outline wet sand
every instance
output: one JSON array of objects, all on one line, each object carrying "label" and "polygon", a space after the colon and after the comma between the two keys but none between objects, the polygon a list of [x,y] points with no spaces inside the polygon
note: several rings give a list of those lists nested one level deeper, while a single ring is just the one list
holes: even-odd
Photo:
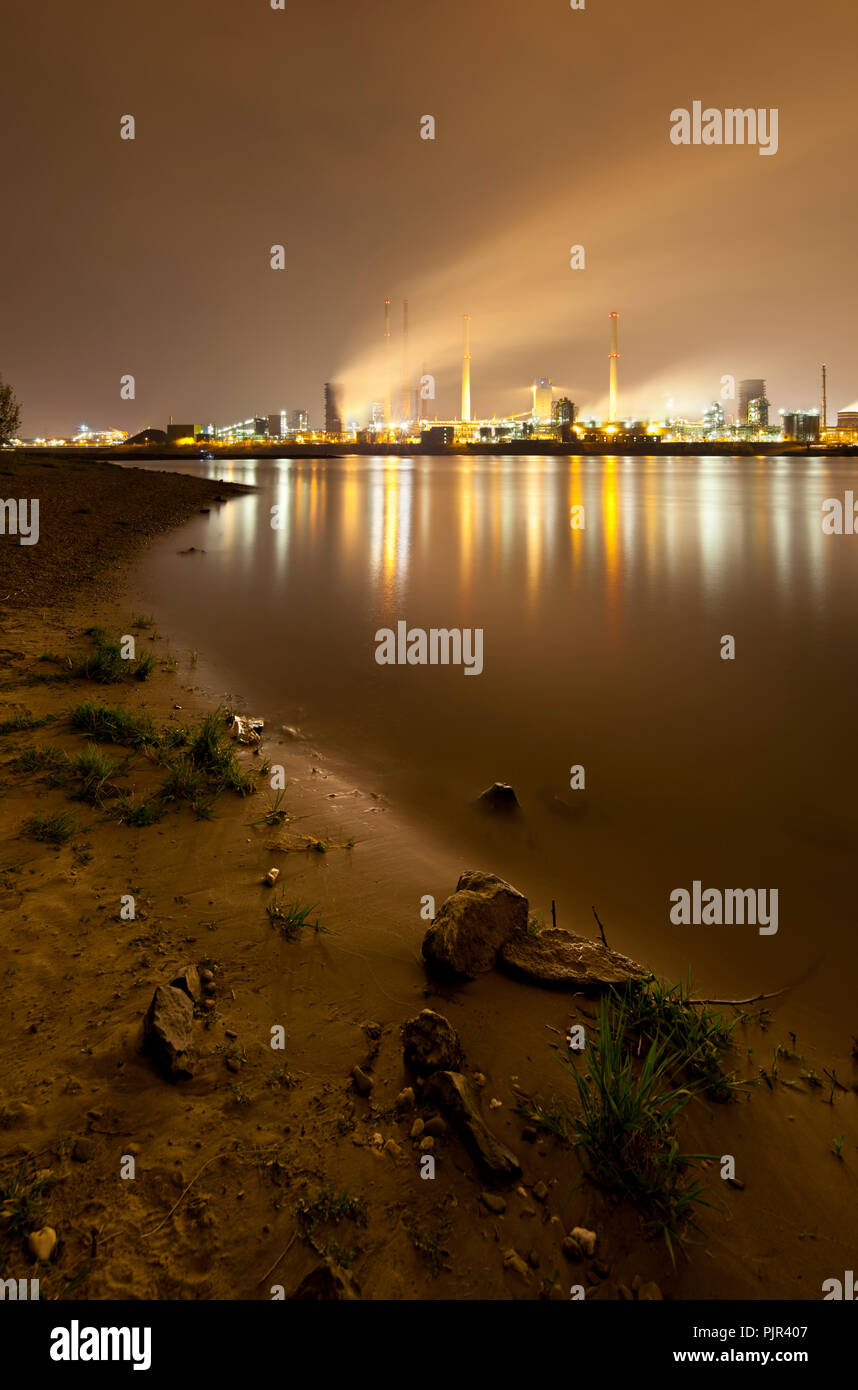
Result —
[{"label": "wet sand", "polygon": [[[524,1094],[546,1103],[569,1089],[556,1054],[557,1035],[593,1007],[492,973],[468,985],[439,991],[427,978],[420,956],[422,895],[443,901],[464,869],[497,867],[463,862],[404,815],[366,777],[344,782],[320,748],[267,729],[262,752],[240,754],[260,790],[248,799],[223,792],[208,822],[183,809],[148,827],[128,827],[11,766],[24,750],[52,744],[78,752],[87,742],[63,723],[62,712],[80,698],[119,700],[164,726],[208,713],[212,701],[197,688],[195,653],[170,647],[169,631],[140,630],[139,644],[156,658],[152,679],[108,688],[77,680],[33,683],[34,675],[60,670],[38,658],[82,650],[91,625],[126,633],[139,610],[130,542],[112,550],[123,566],[86,579],[87,556],[109,560],[108,539],[135,508],[122,473],[82,468],[77,480],[61,479],[105,525],[105,544],[69,525],[58,542],[46,526],[30,560],[3,541],[3,593],[19,594],[35,561],[32,606],[8,598],[2,605],[3,668],[0,721],[24,710],[55,722],[2,736],[0,984],[6,1027],[0,1040],[0,1175],[22,1164],[48,1171],[42,1218],[60,1237],[52,1262],[38,1268],[43,1298],[270,1298],[277,1284],[290,1294],[320,1258],[296,1222],[295,1206],[328,1188],[366,1199],[366,1225],[348,1218],[314,1236],[368,1299],[568,1299],[570,1284],[584,1282],[590,1297],[613,1297],[638,1276],[674,1298],[820,1298],[822,1282],[853,1266],[856,1155],[855,1094],[811,1087],[752,1086],[746,1101],[696,1108],[681,1134],[683,1149],[735,1155],[742,1191],[721,1183],[715,1163],[703,1175],[720,1210],[703,1213],[700,1241],[673,1267],[661,1241],[646,1240],[638,1217],[582,1178],[575,1154],[547,1135],[528,1145],[514,1109]],[[524,1195],[505,1189],[506,1211],[494,1216],[479,1201],[485,1186],[460,1142],[449,1134],[435,1140],[435,1181],[421,1181],[412,1112],[398,1113],[394,1101],[405,1084],[399,1029],[427,1005],[446,1015],[460,1033],[470,1072],[485,1075],[484,1107],[496,1134],[520,1156]],[[197,1061],[194,1079],[171,1086],[139,1051],[141,1022],[154,989],[192,960],[215,973],[215,1009],[194,1024]],[[752,1022],[737,1029],[737,1071],[754,1083],[792,1027],[789,995],[770,1003],[774,1020],[765,1032]],[[268,922],[263,875],[276,864],[287,895],[312,904],[328,932],[286,941]],[[177,522],[207,500],[147,475],[150,510],[137,539],[160,526],[156,513]],[[57,849],[20,835],[21,822],[34,812],[73,810],[82,832]],[[596,1230],[608,1275],[565,1261],[562,1236],[577,1224]],[[263,759],[286,768],[286,826],[253,825],[269,803]],[[35,1269],[20,1238],[3,1240],[4,1276],[31,1277]],[[123,775],[137,799],[149,790],[157,771],[138,755]],[[270,847],[303,834],[331,842],[327,853]],[[820,1076],[830,1061],[807,1037],[797,1047]],[[369,1067],[375,1083],[368,1098],[355,1093],[353,1066]],[[45,517],[56,471],[38,478]],[[120,899],[135,896],[136,920],[122,920]],[[285,1028],[285,1051],[271,1051],[271,1028]],[[524,1259],[526,1277],[503,1260],[510,1248]],[[135,1159],[135,1178],[120,1176],[127,1155]],[[798,1067],[782,1062],[780,1076],[797,1080]],[[549,1189],[544,1203],[532,1196],[539,1180]],[[830,1147],[844,1133],[843,1162]]]}]

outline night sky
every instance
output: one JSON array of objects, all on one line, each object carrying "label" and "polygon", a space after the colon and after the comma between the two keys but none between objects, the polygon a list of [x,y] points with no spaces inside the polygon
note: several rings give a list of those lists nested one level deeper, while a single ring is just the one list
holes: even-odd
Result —
[{"label": "night sky", "polygon": [[[401,299],[409,298],[412,376],[424,366],[438,378],[437,415],[457,415],[462,313],[471,313],[473,414],[524,411],[534,376],[547,376],[588,414],[606,407],[609,310],[620,312],[620,409],[623,414],[663,414],[667,397],[693,416],[719,393],[722,374],[765,377],[773,408],[818,405],[818,364],[829,364],[829,415],[858,396],[858,344],[855,333],[856,133],[855,62],[858,16],[854,0],[731,0],[705,7],[682,0],[591,0],[578,12],[565,0],[289,1],[281,12],[264,0],[160,0],[140,5],[47,2],[17,6],[4,17],[4,205],[0,223],[0,372],[23,402],[22,435],[71,434],[81,424],[129,429],[175,420],[225,423],[258,413],[303,407],[320,423],[324,380],[341,381],[348,414],[383,396],[383,300],[392,298],[394,402],[399,398]],[[711,107],[779,108],[779,151],[770,158],[749,147],[676,147],[669,142],[670,111],[698,100]],[[587,270],[569,269],[569,247],[585,246]],[[285,245],[286,270],[269,269],[269,247]],[[120,401],[121,374],[136,378],[136,400]],[[435,116],[436,140],[420,139],[420,117]],[[136,140],[120,140],[120,119],[136,119]]]}]

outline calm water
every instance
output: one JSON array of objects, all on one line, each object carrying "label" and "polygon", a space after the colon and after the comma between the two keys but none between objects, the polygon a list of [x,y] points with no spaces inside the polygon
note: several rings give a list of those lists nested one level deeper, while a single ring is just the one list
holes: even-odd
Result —
[{"label": "calm water", "polygon": [[[259,488],[156,542],[142,564],[141,602],[150,603],[175,645],[201,651],[196,676],[216,692],[228,686],[271,725],[299,724],[334,761],[360,769],[360,785],[381,791],[459,849],[462,867],[489,867],[512,878],[547,916],[556,898],[559,924],[591,934],[594,903],[613,944],[675,977],[689,966],[707,994],[747,994],[776,989],[814,969],[790,1002],[789,1019],[812,1021],[841,1056],[858,1024],[853,1008],[858,768],[856,722],[858,536],[823,534],[822,502],[856,486],[858,470],[849,460],[725,459],[355,459],[195,463],[187,468]],[[706,886],[779,889],[779,931],[762,938],[752,926],[674,926],[669,921],[669,893],[698,879]],[[414,628],[483,628],[484,670],[467,677],[461,667],[378,666],[374,632],[402,620]],[[524,811],[516,825],[489,824],[470,807],[470,799],[495,779],[513,783]],[[584,765],[587,790],[570,790],[571,765]],[[735,637],[736,660],[720,659],[724,634]],[[570,508],[584,505],[585,529],[570,527]],[[271,529],[273,505],[280,506],[285,529]],[[206,555],[178,555],[192,544]]]}]

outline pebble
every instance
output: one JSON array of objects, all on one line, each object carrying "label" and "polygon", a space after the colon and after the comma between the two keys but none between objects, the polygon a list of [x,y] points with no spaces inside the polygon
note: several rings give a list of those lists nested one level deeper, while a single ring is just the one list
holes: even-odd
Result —
[{"label": "pebble", "polygon": [[384,1140],[382,1134],[378,1132],[375,1132],[372,1137],[372,1142],[373,1146],[380,1148],[383,1146]]},{"label": "pebble", "polygon": [[57,1244],[57,1234],[53,1228],[45,1226],[31,1233],[28,1238],[28,1245],[30,1252],[37,1260],[48,1261]]},{"label": "pebble", "polygon": [[204,991],[207,996],[213,996],[216,992],[216,986],[213,980],[203,984]]},{"label": "pebble", "polygon": [[280,870],[276,867],[272,867],[265,876],[264,882],[268,885],[274,885],[279,877],[280,875]]},{"label": "pebble", "polygon": [[414,1119],[410,1132],[410,1137],[413,1139],[419,1138],[423,1135],[425,1128],[425,1123],[422,1118],[418,1117]]},{"label": "pebble", "polygon": [[562,1241],[562,1251],[565,1257],[570,1261],[578,1263],[582,1260],[582,1253],[581,1248],[576,1240],[569,1235]]},{"label": "pebble", "polygon": [[409,1086],[402,1090],[396,1098],[396,1106],[403,1109],[412,1108],[415,1103],[415,1093],[413,1088]]},{"label": "pebble", "polygon": [[356,1090],[363,1095],[368,1095],[372,1089],[374,1084],[373,1078],[363,1071],[361,1067],[356,1065],[352,1071],[352,1075]]},{"label": "pebble", "polygon": [[605,1261],[596,1259],[593,1263],[592,1268],[599,1278],[603,1279],[607,1278],[610,1273],[610,1267]]},{"label": "pebble", "polygon": [[734,1177],[727,1179],[728,1184],[732,1187],[739,1190],[744,1190],[745,1186],[744,1181]]},{"label": "pebble", "polygon": [[480,1196],[481,1202],[493,1213],[499,1215],[505,1212],[507,1204],[503,1197],[493,1193],[482,1192]]},{"label": "pebble", "polygon": [[548,1193],[548,1189],[545,1183],[540,1180],[534,1186],[532,1190],[532,1194],[535,1199],[540,1202],[544,1202],[546,1200]]},{"label": "pebble", "polygon": [[425,1123],[425,1133],[438,1137],[445,1133],[447,1126],[445,1120],[440,1116],[433,1116]]},{"label": "pebble", "polygon": [[425,1152],[433,1149],[435,1141],[431,1135],[428,1135],[421,1139],[419,1146],[420,1150]]},{"label": "pebble", "polygon": [[71,1156],[73,1160],[83,1163],[91,1160],[94,1152],[94,1148],[92,1140],[86,1137],[81,1137],[76,1140],[71,1151]]},{"label": "pebble", "polygon": [[490,1110],[495,1110],[502,1107],[502,1101],[496,1098],[491,1098],[489,1104]]},{"label": "pebble", "polygon": [[515,1249],[510,1249],[505,1252],[503,1259],[503,1264],[505,1268],[514,1270],[524,1281],[529,1282],[530,1278],[530,1272],[527,1265]]},{"label": "pebble", "polygon": [[205,968],[199,971],[200,979],[204,984],[212,982],[214,978],[213,973],[210,969]]},{"label": "pebble", "polygon": [[537,1251],[535,1249],[531,1249],[528,1254],[527,1261],[532,1269],[538,1269],[540,1264],[540,1258]]},{"label": "pebble", "polygon": [[228,1057],[226,1060],[226,1065],[227,1069],[234,1073],[240,1072],[241,1064],[239,1060],[233,1057]]},{"label": "pebble", "polygon": [[389,1138],[384,1145],[384,1151],[389,1153],[395,1157],[400,1157],[402,1154],[402,1150],[393,1138]]},{"label": "pebble", "polygon": [[597,1241],[597,1234],[594,1232],[582,1227],[574,1227],[571,1233],[572,1238],[577,1242],[584,1255],[590,1258],[594,1255]]},{"label": "pebble", "polygon": [[480,1072],[473,1073],[473,1080],[475,1085],[482,1087],[486,1084],[486,1076]]},{"label": "pebble", "polygon": [[202,1001],[202,1005],[203,1009],[209,1011],[214,1010],[215,1006],[215,1001],[211,998],[207,998]]}]

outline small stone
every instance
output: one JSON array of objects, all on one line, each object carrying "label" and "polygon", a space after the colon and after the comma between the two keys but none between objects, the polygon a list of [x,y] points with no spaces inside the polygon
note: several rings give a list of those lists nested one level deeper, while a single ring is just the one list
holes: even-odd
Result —
[{"label": "small stone", "polygon": [[211,980],[203,984],[204,994],[209,997],[214,996],[216,992],[216,986],[215,981]]},{"label": "small stone", "polygon": [[535,1270],[539,1268],[540,1264],[540,1258],[537,1251],[535,1249],[531,1249],[528,1254],[527,1261],[531,1268]]},{"label": "small stone", "polygon": [[362,1095],[368,1095],[372,1089],[374,1084],[373,1078],[363,1071],[361,1067],[356,1065],[353,1069],[352,1074],[356,1090]]},{"label": "small stone", "polygon": [[396,1158],[402,1156],[402,1151],[400,1147],[393,1138],[389,1138],[384,1145],[384,1151]]},{"label": "small stone", "polygon": [[433,1136],[438,1137],[444,1134],[447,1128],[445,1120],[440,1116],[434,1116],[425,1122],[425,1133]]},{"label": "small stone", "polygon": [[212,969],[204,968],[199,971],[200,980],[203,984],[210,983],[214,980]]},{"label": "small stone", "polygon": [[273,867],[265,874],[264,882],[266,885],[273,886],[276,882],[280,875],[280,871],[278,867]]},{"label": "small stone", "polygon": [[226,1065],[227,1069],[234,1073],[240,1072],[241,1067],[241,1063],[239,1059],[232,1057],[228,1057],[226,1060]]},{"label": "small stone", "polygon": [[654,1282],[648,1282],[641,1285],[638,1294],[639,1301],[663,1301],[663,1295],[658,1285]]},{"label": "small stone", "polygon": [[744,1181],[734,1177],[727,1178],[728,1185],[738,1190],[744,1190],[745,1186]]},{"label": "small stone", "polygon": [[532,1190],[532,1194],[535,1199],[540,1202],[544,1202],[546,1200],[548,1193],[548,1189],[545,1183],[540,1180],[534,1186]]},{"label": "small stone", "polygon": [[476,1086],[483,1087],[486,1083],[486,1078],[484,1074],[480,1072],[475,1072],[473,1075],[473,1081]]},{"label": "small stone", "polygon": [[510,1249],[505,1252],[503,1259],[504,1268],[511,1269],[517,1274],[526,1282],[530,1282],[530,1272],[527,1265],[515,1249]]},{"label": "small stone", "polygon": [[396,1106],[401,1109],[408,1109],[413,1107],[415,1103],[415,1093],[413,1088],[409,1086],[403,1089],[396,1098]]},{"label": "small stone", "polygon": [[94,1153],[94,1146],[92,1140],[86,1137],[81,1137],[76,1140],[71,1151],[71,1156],[73,1160],[81,1163],[90,1161]]},{"label": "small stone", "polygon": [[413,1121],[410,1133],[410,1138],[415,1139],[422,1137],[425,1127],[425,1123],[422,1118],[418,1117]]},{"label": "small stone", "polygon": [[425,1136],[420,1142],[419,1146],[420,1150],[425,1152],[433,1149],[435,1141],[432,1136]]},{"label": "small stone", "polygon": [[528,1219],[535,1218],[536,1214],[536,1210],[529,1206],[525,1206],[520,1213],[520,1219]]},{"label": "small stone", "polygon": [[521,1196],[523,1199],[527,1200],[528,1194],[525,1188],[521,1186],[516,1188],[517,1194]]},{"label": "small stone", "polygon": [[594,1254],[597,1241],[597,1234],[582,1227],[574,1227],[571,1233],[572,1238],[576,1240],[581,1250],[586,1257],[591,1258]]},{"label": "small stone", "polygon": [[28,1248],[35,1259],[45,1262],[49,1260],[57,1244],[57,1234],[53,1228],[45,1226],[31,1233],[28,1237]]},{"label": "small stone", "polygon": [[486,1192],[482,1192],[480,1196],[480,1200],[487,1209],[497,1215],[499,1215],[505,1212],[507,1204],[505,1200],[502,1196],[495,1194]]},{"label": "small stone", "polygon": [[494,1110],[498,1109],[502,1107],[502,1101],[496,1098],[491,1098],[489,1104],[490,1109]]},{"label": "small stone", "polygon": [[372,1139],[372,1143],[374,1147],[381,1148],[384,1142],[383,1135],[378,1132],[374,1132]]},{"label": "small stone", "polygon": [[582,1251],[576,1239],[568,1235],[563,1241],[561,1248],[564,1255],[569,1261],[578,1263],[583,1259]]},{"label": "small stone", "polygon": [[207,1011],[211,1011],[215,1009],[215,1000],[211,998],[207,998],[203,1000],[202,1005],[203,1009]]}]

